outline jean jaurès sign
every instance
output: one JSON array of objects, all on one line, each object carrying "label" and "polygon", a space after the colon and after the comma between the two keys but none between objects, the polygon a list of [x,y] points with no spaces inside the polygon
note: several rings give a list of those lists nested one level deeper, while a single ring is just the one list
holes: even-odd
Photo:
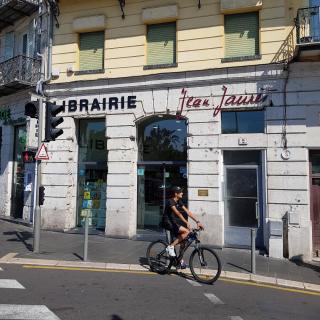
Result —
[{"label": "jean jaur\u00e8s sign", "polygon": [[230,95],[226,86],[222,86],[222,95],[218,98],[213,96],[209,97],[197,97],[189,95],[187,89],[183,88],[181,92],[180,103],[177,112],[177,116],[183,116],[183,112],[187,109],[207,108],[213,110],[213,117],[216,117],[221,111],[225,107],[235,107],[254,106],[261,105],[268,99],[268,95],[260,93],[256,94]]}]

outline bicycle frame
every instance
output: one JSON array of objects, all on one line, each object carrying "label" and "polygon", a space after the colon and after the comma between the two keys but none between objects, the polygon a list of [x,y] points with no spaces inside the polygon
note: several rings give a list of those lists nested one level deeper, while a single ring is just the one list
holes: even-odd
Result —
[{"label": "bicycle frame", "polygon": [[[170,269],[172,265],[175,266],[179,265],[187,249],[195,242],[195,249],[198,249],[200,242],[200,241],[198,238],[198,231],[194,229],[194,230],[189,233],[188,237],[185,238],[180,244],[180,248],[179,255],[178,255],[175,257],[170,257],[170,261],[169,268]],[[189,239],[190,235],[194,236],[193,237],[193,238],[190,242]],[[181,245],[183,245],[183,248],[181,248]]]}]

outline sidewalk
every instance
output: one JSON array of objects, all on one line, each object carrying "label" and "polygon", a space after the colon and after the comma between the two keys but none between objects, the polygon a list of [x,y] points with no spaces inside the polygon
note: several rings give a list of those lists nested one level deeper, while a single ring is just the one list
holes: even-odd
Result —
[{"label": "sidewalk", "polygon": [[[130,269],[147,270],[147,262],[145,256],[146,251],[149,241],[142,241],[123,239],[108,238],[100,235],[89,235],[88,259],[91,263],[86,264],[82,262],[83,250],[83,235],[58,232],[46,231],[41,232],[40,248],[41,254],[34,254],[32,251],[33,237],[32,228],[25,226],[5,221],[0,219],[0,263],[20,263],[27,264],[36,263],[38,258],[42,260],[41,264],[61,265],[65,264],[75,266],[105,266],[110,263],[114,268],[118,263],[118,267],[122,269],[130,265]],[[299,262],[295,263],[285,259],[273,259],[256,253],[256,276],[250,276],[251,255],[250,250],[224,248],[221,250],[217,250],[222,262],[223,268],[222,276],[229,278],[286,285],[297,288],[301,288],[302,283],[313,284],[316,286],[302,286],[304,288],[320,292],[320,262],[315,261],[311,264]],[[9,253],[17,253],[14,258],[7,256],[8,260],[4,262],[3,257]],[[91,262],[98,262],[101,264],[94,264]],[[51,263],[45,260],[51,260]],[[140,269],[142,265],[144,269]]]}]

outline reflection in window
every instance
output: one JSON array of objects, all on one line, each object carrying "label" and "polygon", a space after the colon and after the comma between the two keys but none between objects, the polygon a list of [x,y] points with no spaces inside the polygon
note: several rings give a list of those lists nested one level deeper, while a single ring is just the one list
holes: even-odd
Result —
[{"label": "reflection in window", "polygon": [[185,120],[178,120],[174,118],[169,119],[167,118],[152,118],[142,123],[139,128],[139,161],[184,161],[187,157],[187,129]]},{"label": "reflection in window", "polygon": [[320,152],[318,151],[311,151],[310,154],[310,158],[312,165],[312,174],[320,174]]},{"label": "reflection in window", "polygon": [[239,133],[264,133],[264,110],[258,111],[225,111],[221,113],[221,127],[222,133],[226,134]]},{"label": "reflection in window", "polygon": [[89,225],[98,229],[105,230],[106,212],[106,188],[107,166],[107,141],[105,135],[105,119],[96,119],[94,120],[80,120],[79,127],[79,151],[78,174],[78,226],[83,225],[85,216],[89,216]]}]

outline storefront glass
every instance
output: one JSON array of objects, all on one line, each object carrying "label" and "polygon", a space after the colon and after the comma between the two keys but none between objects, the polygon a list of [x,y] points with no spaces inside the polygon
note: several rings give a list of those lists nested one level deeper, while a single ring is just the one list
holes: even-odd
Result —
[{"label": "storefront glass", "polygon": [[139,141],[138,184],[138,215],[137,228],[159,231],[161,230],[160,221],[166,201],[170,195],[170,189],[175,185],[183,187],[185,191],[183,200],[187,205],[187,168],[186,164],[187,156],[187,129],[185,120],[178,120],[174,118],[158,118],[148,119],[139,126]]},{"label": "storefront glass", "polygon": [[22,218],[23,214],[24,198],[24,178],[25,168],[22,156],[22,152],[25,150],[26,144],[26,128],[23,124],[23,126],[16,126],[14,130],[15,130],[14,135],[15,139],[14,144],[13,167],[13,181],[12,188],[11,215],[15,218]]},{"label": "storefront glass", "polygon": [[106,210],[106,188],[107,166],[107,141],[105,135],[105,119],[96,119],[94,120],[80,120],[79,125],[79,137],[78,142],[79,148],[78,171],[78,226],[82,226],[84,223],[84,216],[89,215],[89,225],[95,228],[105,230]]}]

